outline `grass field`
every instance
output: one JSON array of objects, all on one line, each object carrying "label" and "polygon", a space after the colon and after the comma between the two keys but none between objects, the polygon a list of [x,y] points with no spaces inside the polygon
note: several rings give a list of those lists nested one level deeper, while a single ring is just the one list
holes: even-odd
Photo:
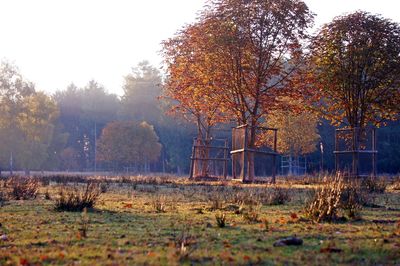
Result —
[{"label": "grass field", "polygon": [[[330,223],[325,222],[317,223],[306,217],[304,207],[311,195],[310,191],[319,185],[311,182],[291,182],[279,181],[277,186],[265,185],[247,185],[230,182],[192,182],[182,179],[169,180],[160,178],[145,179],[125,178],[106,182],[101,185],[102,192],[94,207],[86,212],[64,212],[55,210],[55,204],[61,188],[73,186],[83,188],[84,184],[42,182],[36,199],[26,200],[5,200],[0,208],[0,265],[168,265],[183,264],[252,265],[256,264],[271,265],[324,265],[329,264],[400,265],[400,189],[389,185],[384,193],[369,193],[369,207],[363,207],[357,219],[344,219]],[[292,236],[303,239],[303,244],[298,246],[274,246],[275,241]],[[216,217],[225,222],[224,228],[219,226]]]}]

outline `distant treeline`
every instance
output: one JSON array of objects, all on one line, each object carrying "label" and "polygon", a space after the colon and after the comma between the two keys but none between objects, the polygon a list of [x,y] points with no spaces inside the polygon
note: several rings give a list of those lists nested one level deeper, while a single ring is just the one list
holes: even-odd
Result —
[{"label": "distant treeline", "polygon": [[[16,67],[8,63],[3,62],[0,69],[0,167],[1,171],[20,170],[90,171],[96,170],[103,171],[163,172],[183,174],[188,174],[192,142],[197,132],[194,125],[185,121],[184,117],[173,117],[165,113],[169,110],[168,99],[162,99],[162,74],[146,62],[142,62],[126,76],[121,97],[110,93],[101,85],[92,79],[84,88],[79,88],[72,84],[65,89],[57,92],[53,95],[47,95],[36,90],[34,85],[23,78]],[[378,168],[380,173],[400,173],[400,122],[391,122],[386,127],[378,129]],[[333,148],[335,128],[323,120],[317,128],[324,148],[323,157],[318,143],[318,149],[307,156],[308,172],[331,171],[334,167]],[[123,125],[114,124],[117,121],[130,123],[142,126],[142,137],[134,138],[144,140],[151,135],[152,146],[140,146],[144,141],[135,141],[129,137],[124,142],[123,135]],[[113,159],[119,154],[114,150],[115,157],[106,157],[107,147],[103,142],[112,143],[110,147],[127,147],[126,151],[121,148],[121,157],[125,153],[133,159],[129,160],[124,157]],[[226,138],[230,141],[230,126],[226,125],[223,129],[214,129],[212,136]],[[108,124],[112,141],[107,142],[102,135]],[[143,154],[146,149],[155,151],[144,159]],[[112,137],[120,134],[112,132],[120,132],[122,141]],[[133,131],[129,134],[135,134],[140,131]]]}]

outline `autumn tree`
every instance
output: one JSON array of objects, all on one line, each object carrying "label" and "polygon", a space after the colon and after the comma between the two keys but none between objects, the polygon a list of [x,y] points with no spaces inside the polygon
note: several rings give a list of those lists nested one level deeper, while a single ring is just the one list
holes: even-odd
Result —
[{"label": "autumn tree", "polygon": [[[318,95],[317,90],[321,97],[317,102],[316,106],[319,111],[335,124],[344,126],[353,129],[351,136],[346,137],[350,149],[356,151],[363,147],[363,141],[367,135],[365,128],[369,125],[378,126],[389,120],[393,120],[399,118],[400,104],[400,25],[377,15],[372,15],[365,12],[359,11],[354,13],[335,18],[331,23],[325,24],[312,43],[311,62],[312,71],[311,76],[311,83],[314,89],[313,93]],[[352,152],[352,173],[358,175],[358,152]]]},{"label": "autumn tree", "polygon": [[167,101],[171,107],[169,113],[185,118],[186,120],[195,124],[197,129],[196,152],[194,156],[201,161],[196,161],[195,166],[201,168],[201,175],[207,177],[208,161],[213,128],[218,124],[227,120],[223,105],[217,100],[221,91],[219,87],[217,79],[221,76],[219,62],[216,54],[209,52],[213,44],[213,35],[208,33],[213,31],[212,24],[205,21],[184,28],[178,35],[171,39],[164,42],[164,56],[168,69],[168,75],[164,87],[164,92],[163,99]]},{"label": "autumn tree", "polygon": [[132,122],[110,122],[103,130],[100,138],[97,144],[98,146],[98,155],[97,159],[101,161],[114,163],[115,165],[132,166],[141,166],[145,171],[149,171],[149,166],[151,162],[157,161],[160,155],[161,145],[158,141],[158,137],[152,126],[145,122],[140,123]]},{"label": "autumn tree", "polygon": [[312,71],[312,83],[315,89],[321,93],[322,99],[318,101],[317,106],[324,116],[337,125],[342,125],[354,128],[363,128],[370,124],[378,126],[387,120],[397,119],[400,109],[400,28],[399,24],[375,15],[360,11],[351,14],[335,18],[332,22],[324,25],[313,41],[311,61]]},{"label": "autumn tree", "polygon": [[[85,87],[79,88],[73,84],[69,85],[65,90],[57,91],[54,96],[56,102],[60,109],[59,123],[63,126],[69,137],[66,145],[68,150],[72,149],[76,152],[77,164],[75,170],[89,169],[95,167],[95,147],[96,137],[99,137],[102,129],[106,124],[117,119],[117,114],[120,107],[120,101],[116,95],[108,92],[102,85],[91,79]],[[60,156],[61,164],[72,165],[67,161],[63,163],[64,156]]]},{"label": "autumn tree", "polygon": [[[193,25],[188,26],[186,30],[181,32],[181,38],[189,37],[189,44],[188,53],[181,60],[183,69],[194,69],[206,74],[199,82],[195,83],[200,95],[205,95],[214,89],[218,93],[212,94],[211,101],[220,104],[219,110],[234,117],[238,124],[247,124],[250,130],[249,147],[254,149],[256,140],[256,129],[262,121],[263,114],[272,106],[286,104],[276,101],[276,95],[286,87],[291,76],[299,66],[303,41],[307,38],[306,31],[313,21],[313,16],[303,1],[293,0],[277,0],[272,1],[258,0],[251,1],[239,0],[221,0],[212,1],[202,14],[199,21]],[[181,83],[193,85],[193,77],[183,72],[183,75],[176,75],[169,69],[171,83],[176,80]],[[248,163],[248,177],[251,181],[254,176],[254,162],[253,153],[250,153]],[[195,57],[198,47],[202,47],[199,58],[205,58],[199,64]],[[200,28],[196,31],[202,33],[200,37],[190,32],[191,28]],[[187,87],[177,88],[178,94]],[[204,87],[204,79],[209,83],[208,87]],[[171,40],[172,45],[178,43]],[[189,91],[189,96],[195,93]],[[205,96],[199,99],[204,101]],[[206,71],[210,69],[216,71]]]},{"label": "autumn tree", "polygon": [[300,156],[312,153],[316,150],[318,142],[320,138],[317,128],[318,119],[316,115],[313,113],[305,111],[301,112],[296,112],[286,109],[288,110],[278,110],[268,114],[266,119],[268,127],[277,128],[279,132],[277,140],[278,151],[288,157],[288,175],[296,173],[296,169],[293,168],[296,161],[298,162]]},{"label": "autumn tree", "polygon": [[207,21],[203,21],[188,26],[177,34],[175,37],[168,40],[163,43],[164,50],[163,51],[168,74],[164,87],[164,93],[163,98],[171,103],[171,108],[170,113],[182,116],[187,120],[195,123],[197,127],[197,138],[206,142],[210,139],[212,128],[217,124],[226,120],[223,110],[223,106],[218,100],[221,92],[218,80],[221,69],[219,63],[218,58],[211,48],[215,45],[214,40],[212,24]]},{"label": "autumn tree", "polygon": [[27,172],[32,169],[40,169],[43,164],[48,157],[48,149],[52,142],[54,134],[54,126],[58,113],[58,109],[54,101],[44,93],[35,91],[34,84],[25,80],[14,65],[7,62],[2,62],[0,66],[0,136],[2,144],[0,147],[0,162],[4,169],[9,163],[11,172],[14,165],[23,169]]}]

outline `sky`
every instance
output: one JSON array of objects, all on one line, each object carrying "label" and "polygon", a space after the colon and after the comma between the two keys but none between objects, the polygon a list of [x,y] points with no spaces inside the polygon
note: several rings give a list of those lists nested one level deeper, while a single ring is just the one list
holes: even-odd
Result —
[{"label": "sky", "polygon": [[[205,0],[19,0],[0,0],[0,59],[9,61],[18,66],[23,76],[36,84],[36,88],[51,94],[73,83],[79,87],[83,87],[92,79],[103,85],[109,92],[121,95],[124,76],[130,73],[132,68],[141,61],[147,60],[156,67],[160,67],[162,59],[159,53],[162,41],[171,37],[186,24],[194,22],[198,12],[205,5]],[[305,0],[311,11],[316,14],[315,29],[339,15],[357,10],[364,10],[374,14],[380,14],[400,24],[400,0]]]}]

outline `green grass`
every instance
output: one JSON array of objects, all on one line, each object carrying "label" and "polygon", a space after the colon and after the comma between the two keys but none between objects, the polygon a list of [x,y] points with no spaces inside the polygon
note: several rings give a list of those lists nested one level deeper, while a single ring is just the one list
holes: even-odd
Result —
[{"label": "green grass", "polygon": [[[283,205],[262,205],[259,214],[261,220],[268,220],[269,227],[266,231],[263,221],[252,223],[244,219],[242,215],[224,208],[229,205],[234,205],[233,196],[238,191],[253,191],[267,195],[270,188],[264,185],[234,185],[229,183],[219,186],[192,184],[188,182],[177,182],[170,184],[148,185],[114,184],[103,194],[93,210],[89,210],[88,214],[90,221],[86,239],[79,235],[82,217],[81,213],[54,211],[54,200],[46,200],[40,195],[38,199],[26,201],[8,201],[6,205],[0,208],[0,234],[7,234],[8,241],[0,241],[0,265],[34,264],[39,265],[59,265],[79,263],[83,265],[115,265],[146,264],[155,265],[196,264],[239,265],[262,264],[266,265],[287,264],[323,265],[330,264],[400,264],[400,191],[389,191],[384,194],[376,194],[375,202],[383,208],[363,208],[361,221],[350,221],[343,223],[315,223],[303,218],[302,211],[306,197],[306,192],[311,186],[289,186],[291,201]],[[304,242],[302,246],[273,247],[274,241],[287,236],[296,236],[302,238]],[[227,226],[221,229],[217,226],[215,215],[218,211],[226,214]],[[156,212],[153,202],[161,197],[166,206],[166,212]],[[220,197],[223,205],[223,210],[212,210],[211,198]],[[41,188],[41,193],[48,189],[52,198],[56,198],[59,185],[54,184],[46,188]],[[340,253],[329,252],[332,247],[339,249]],[[291,218],[294,212],[300,219]],[[372,220],[385,220],[390,222],[376,222]]]}]

